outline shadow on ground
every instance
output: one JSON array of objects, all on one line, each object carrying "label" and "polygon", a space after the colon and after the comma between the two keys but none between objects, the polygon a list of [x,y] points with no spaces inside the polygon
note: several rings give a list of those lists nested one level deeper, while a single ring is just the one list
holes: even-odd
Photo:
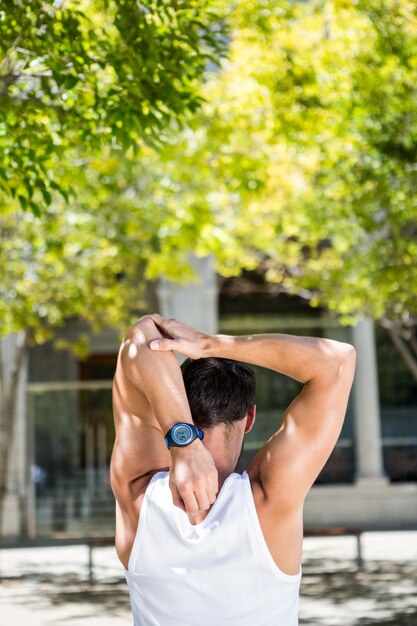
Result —
[{"label": "shadow on ground", "polygon": [[103,581],[91,583],[80,576],[68,574],[32,574],[23,576],[4,578],[0,581],[3,591],[9,591],[16,601],[24,603],[26,607],[36,609],[40,607],[66,605],[95,605],[99,612],[108,615],[116,615],[125,614],[130,607],[129,597],[125,580],[120,578],[115,579],[107,578]]},{"label": "shadow on ground", "polygon": [[300,617],[300,626],[417,626],[417,579],[415,562],[367,562],[366,567],[362,572],[352,568],[346,569],[335,569],[334,561],[317,560],[305,563],[303,567],[303,576],[301,588]]},{"label": "shadow on ground", "polygon": [[[335,561],[319,559],[306,561],[303,565],[300,608],[300,626],[417,626],[417,589],[415,564],[411,562],[367,562],[365,571],[358,571],[345,561],[335,566]],[[129,617],[129,601],[126,583],[123,578],[104,576],[93,584],[77,574],[44,574],[32,572],[26,575],[4,578],[0,581],[1,595],[34,611],[42,610],[46,613],[54,607],[65,607],[77,613],[78,618],[86,617],[91,608],[97,616]],[[64,618],[62,623],[71,621]]]}]

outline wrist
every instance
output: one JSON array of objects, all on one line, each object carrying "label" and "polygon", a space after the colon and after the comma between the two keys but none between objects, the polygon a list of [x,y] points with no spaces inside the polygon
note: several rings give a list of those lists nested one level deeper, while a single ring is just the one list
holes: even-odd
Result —
[{"label": "wrist", "polygon": [[171,458],[184,458],[192,454],[193,454],[203,446],[202,441],[198,438],[186,446],[179,447],[173,446],[168,449],[171,454]]},{"label": "wrist", "polygon": [[208,336],[208,340],[204,350],[203,357],[216,357],[229,356],[234,344],[235,337],[221,334]]}]

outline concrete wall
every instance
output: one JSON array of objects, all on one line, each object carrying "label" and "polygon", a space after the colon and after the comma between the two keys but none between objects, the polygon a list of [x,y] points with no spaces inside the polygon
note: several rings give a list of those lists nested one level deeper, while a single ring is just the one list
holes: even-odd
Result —
[{"label": "concrete wall", "polygon": [[177,318],[210,334],[218,333],[218,308],[217,303],[218,293],[217,276],[214,270],[214,262],[212,257],[197,257],[191,254],[190,263],[196,272],[197,280],[193,283],[186,285],[179,285],[170,281],[164,280],[159,281],[157,288],[157,293],[159,301],[159,307],[161,314],[168,318]]},{"label": "concrete wall", "polygon": [[404,529],[417,528],[417,483],[381,484],[378,480],[373,486],[371,480],[365,483],[349,486],[321,486],[313,487],[306,500],[304,512],[305,528],[322,528],[334,526],[358,526],[367,529]]},{"label": "concrete wall", "polygon": [[[78,380],[79,376],[78,358],[74,353],[68,350],[56,350],[51,342],[30,349],[29,372],[28,378],[30,382],[70,381]],[[117,354],[121,338],[117,330],[110,328],[106,328],[96,335],[90,334],[90,349],[92,354]],[[60,331],[59,336],[68,341],[74,341],[81,333],[88,334],[88,327],[80,322],[71,322],[66,328]]]}]

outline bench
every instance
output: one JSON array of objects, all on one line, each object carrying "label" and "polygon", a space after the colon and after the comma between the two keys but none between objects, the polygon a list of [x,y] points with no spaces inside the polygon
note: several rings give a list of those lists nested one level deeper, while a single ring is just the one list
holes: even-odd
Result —
[{"label": "bench", "polygon": [[357,554],[356,560],[359,571],[364,569],[364,562],[362,553],[361,538],[362,533],[364,532],[362,528],[356,527],[330,527],[328,528],[313,528],[304,530],[304,537],[322,537],[345,536],[356,536]]},{"label": "bench", "polygon": [[103,538],[89,538],[86,542],[88,549],[88,573],[90,582],[94,582],[93,552],[93,549],[97,547],[114,547],[115,543],[114,537],[105,537]]}]

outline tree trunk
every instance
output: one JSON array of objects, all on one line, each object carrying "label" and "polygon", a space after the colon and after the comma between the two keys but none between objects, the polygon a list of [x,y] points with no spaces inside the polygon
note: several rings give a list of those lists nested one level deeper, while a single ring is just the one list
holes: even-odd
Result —
[{"label": "tree trunk", "polygon": [[402,357],[412,375],[417,383],[417,359],[414,355],[412,350],[408,346],[406,341],[396,332],[390,328],[384,327],[386,328],[393,343]]},{"label": "tree trunk", "polygon": [[4,345],[0,344],[0,537],[1,539],[3,525],[4,503],[7,492],[8,480],[8,474],[10,454],[13,445],[16,407],[17,405],[19,381],[22,375],[27,355],[27,334],[24,332],[14,335],[15,341],[14,349],[11,350],[11,360],[6,360]]}]

